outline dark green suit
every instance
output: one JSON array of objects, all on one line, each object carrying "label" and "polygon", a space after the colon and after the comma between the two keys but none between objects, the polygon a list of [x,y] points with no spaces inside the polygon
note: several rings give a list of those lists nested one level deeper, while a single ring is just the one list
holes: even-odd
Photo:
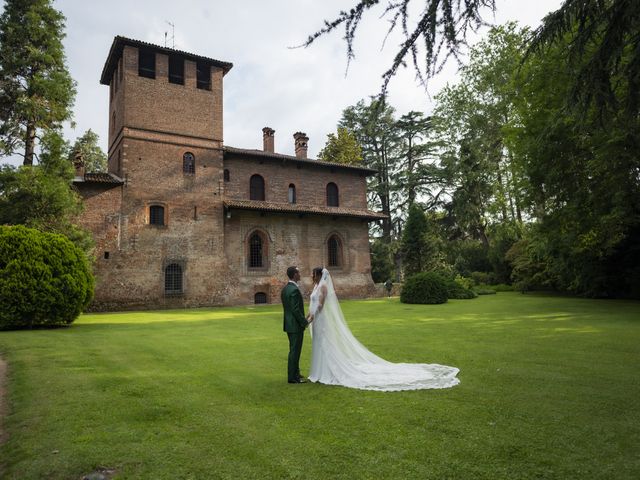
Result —
[{"label": "dark green suit", "polygon": [[304,335],[304,331],[308,324],[304,312],[304,305],[302,295],[297,286],[293,282],[288,282],[281,292],[281,299],[284,310],[284,318],[283,329],[288,335],[290,348],[288,358],[288,382],[296,382],[300,376],[299,361],[301,353]]}]

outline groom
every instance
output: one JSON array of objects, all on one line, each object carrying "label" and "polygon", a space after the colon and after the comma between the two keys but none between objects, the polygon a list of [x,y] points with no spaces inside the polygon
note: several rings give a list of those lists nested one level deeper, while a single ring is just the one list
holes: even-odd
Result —
[{"label": "groom", "polygon": [[297,283],[300,279],[300,274],[297,267],[292,266],[287,269],[287,275],[289,280],[281,292],[281,299],[284,310],[284,323],[283,330],[287,333],[289,341],[288,370],[288,383],[304,383],[306,382],[300,374],[299,363],[303,341],[304,331],[310,322],[307,322],[304,312],[304,305],[302,296]]}]

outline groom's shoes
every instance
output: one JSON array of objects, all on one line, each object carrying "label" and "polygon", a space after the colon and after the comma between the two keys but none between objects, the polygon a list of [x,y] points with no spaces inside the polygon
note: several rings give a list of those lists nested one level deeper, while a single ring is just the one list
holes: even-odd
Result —
[{"label": "groom's shoes", "polygon": [[299,377],[294,380],[289,380],[288,383],[292,384],[303,383],[307,383],[307,379],[303,377]]}]

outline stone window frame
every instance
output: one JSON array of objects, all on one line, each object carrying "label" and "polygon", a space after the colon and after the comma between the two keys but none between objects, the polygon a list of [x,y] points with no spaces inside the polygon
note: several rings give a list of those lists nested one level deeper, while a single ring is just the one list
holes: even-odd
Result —
[{"label": "stone window frame", "polygon": [[[333,231],[328,234],[324,243],[324,251],[325,263],[328,269],[341,271],[346,269],[347,263],[347,257],[345,253],[346,249],[346,243],[344,238],[339,232]],[[337,259],[337,264],[332,264],[331,261],[330,243],[332,240],[336,240],[337,253],[336,251]]]},{"label": "stone window frame", "polygon": [[296,204],[297,202],[297,191],[295,184],[291,183],[290,183],[288,187],[288,192],[287,197],[288,203],[292,204]]},{"label": "stone window frame", "polygon": [[[266,201],[266,183],[264,177],[257,173],[251,175],[249,182],[249,200]],[[254,179],[258,179],[258,177],[261,181],[261,185],[259,189],[257,185],[254,185]],[[260,198],[253,198],[255,197],[262,197]],[[260,190],[261,188],[261,192],[257,191]]]},{"label": "stone window frame", "polygon": [[[149,202],[146,206],[145,219],[145,223],[149,226],[153,228],[167,228],[169,221],[169,216],[168,205],[164,202]],[[165,222],[161,224],[155,223],[151,223],[151,211],[152,207],[159,207],[163,208],[163,222]]]},{"label": "stone window frame", "polygon": [[[330,207],[339,207],[340,204],[339,199],[339,188],[335,182],[329,182],[326,186],[326,205]],[[335,188],[335,191],[332,190]]]},{"label": "stone window frame", "polygon": [[[270,247],[270,239],[268,233],[264,230],[260,228],[252,228],[247,234],[244,241],[245,249],[245,264],[248,272],[268,272],[270,267],[269,255]],[[252,250],[251,240],[256,235],[261,239],[261,266],[251,266],[252,254],[251,248]]]},{"label": "stone window frame", "polygon": [[[177,296],[183,296],[186,291],[186,278],[185,274],[186,270],[186,262],[182,259],[169,258],[164,260],[162,269],[163,287],[163,292],[164,296],[176,297]],[[167,289],[167,270],[173,266],[178,268],[180,273],[179,286],[181,288]]]},{"label": "stone window frame", "polygon": [[196,157],[192,152],[188,151],[183,153],[183,165],[182,170],[184,175],[195,175],[196,163]]}]

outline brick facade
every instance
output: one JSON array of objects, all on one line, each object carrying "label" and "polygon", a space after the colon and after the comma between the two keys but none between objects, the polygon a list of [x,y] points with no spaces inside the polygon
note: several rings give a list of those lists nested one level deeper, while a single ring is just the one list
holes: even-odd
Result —
[{"label": "brick facade", "polygon": [[[295,157],[273,153],[265,141],[266,152],[223,147],[222,82],[231,64],[116,36],[100,80],[110,88],[109,174],[80,175],[75,183],[86,205],[79,223],[92,231],[96,245],[95,273],[97,280],[93,310],[246,304],[263,301],[277,303],[288,265],[298,265],[305,279],[303,285],[309,291],[311,268],[331,264],[337,290],[342,297],[361,297],[372,293],[368,240],[368,222],[381,216],[366,210],[366,177],[373,171],[306,159],[306,147]],[[139,51],[155,55],[155,79],[139,75]],[[252,175],[259,175],[264,181],[264,199],[251,202],[249,185]],[[169,57],[183,65],[183,85],[169,82]],[[339,207],[327,207],[327,184],[338,186]],[[295,185],[296,204],[289,203],[289,185]],[[193,173],[182,162],[195,160]],[[329,259],[329,241],[334,249]]]}]

